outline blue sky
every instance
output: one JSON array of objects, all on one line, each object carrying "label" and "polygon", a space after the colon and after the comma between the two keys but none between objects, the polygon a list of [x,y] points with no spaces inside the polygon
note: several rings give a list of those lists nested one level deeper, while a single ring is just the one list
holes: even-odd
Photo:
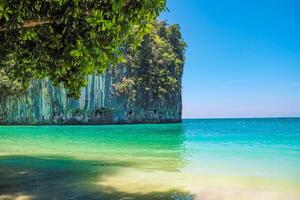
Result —
[{"label": "blue sky", "polygon": [[183,118],[245,117],[275,117],[300,116],[300,1],[296,0],[208,0],[168,0],[168,12],[161,14],[160,19],[165,20],[170,24],[176,23],[180,24],[183,36],[188,45],[186,56],[186,61],[183,79]]}]

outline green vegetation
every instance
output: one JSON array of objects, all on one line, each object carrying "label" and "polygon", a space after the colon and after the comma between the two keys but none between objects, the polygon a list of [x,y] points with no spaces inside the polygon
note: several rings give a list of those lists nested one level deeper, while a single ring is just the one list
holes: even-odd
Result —
[{"label": "green vegetation", "polygon": [[78,108],[74,110],[73,109],[72,115],[79,116],[83,115],[84,114],[84,110],[83,110],[79,108]]},{"label": "green vegetation", "polygon": [[167,95],[168,92],[176,92],[181,86],[180,79],[182,74],[184,58],[184,53],[186,45],[181,36],[179,25],[172,25],[168,26],[165,22],[157,22],[153,24],[154,28],[153,32],[145,36],[141,46],[136,53],[132,48],[128,48],[125,57],[127,61],[126,64],[129,71],[129,76],[118,83],[114,85],[117,95],[124,94],[128,95],[132,100],[136,99],[137,90],[144,92],[144,96],[149,96],[149,98],[155,98],[164,99]]},{"label": "green vegetation", "polygon": [[[0,0],[0,63],[1,77],[7,77],[8,85],[13,84],[17,88],[27,88],[31,79],[40,79],[48,76],[54,84],[63,84],[68,90],[69,95],[75,97],[79,96],[81,87],[86,85],[86,79],[87,75],[97,73],[102,74],[108,66],[115,65],[121,62],[126,62],[123,56],[124,48],[136,49],[139,45],[144,35],[150,32],[151,28],[151,24],[161,11],[165,9],[165,0],[81,0],[34,0],[30,1],[26,0]],[[15,93],[4,89],[11,87],[1,82],[0,86],[1,96],[7,96]],[[152,40],[151,35],[148,40]]]},{"label": "green vegetation", "polygon": [[122,81],[118,82],[117,84],[113,84],[113,87],[116,92],[116,95],[119,96],[124,96],[125,94],[128,95],[128,96],[131,101],[135,101],[136,90],[135,89],[136,83],[134,78],[123,78]]},{"label": "green vegetation", "polygon": [[[20,95],[24,90],[24,89],[23,85],[19,83],[19,82],[15,80],[11,80],[9,76],[1,69],[0,70],[0,100],[1,100],[7,96],[15,95],[16,94]],[[6,95],[3,95],[4,94]]]},{"label": "green vegetation", "polygon": [[95,114],[95,116],[102,115],[112,115],[113,111],[111,108],[103,107],[99,107],[101,108],[96,109]]}]

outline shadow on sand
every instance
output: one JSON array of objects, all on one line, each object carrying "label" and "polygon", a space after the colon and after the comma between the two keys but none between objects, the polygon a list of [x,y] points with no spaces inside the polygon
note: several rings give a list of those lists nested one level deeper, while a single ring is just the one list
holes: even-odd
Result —
[{"label": "shadow on sand", "polygon": [[16,199],[20,200],[35,199],[41,199],[45,200],[50,199],[55,199],[62,200],[66,199],[101,200],[120,199],[124,200],[137,199],[147,200],[148,199],[163,199],[192,199],[190,196],[181,191],[172,191],[162,192],[144,193],[128,194],[123,192],[119,192],[112,188],[104,187],[94,184],[96,176],[98,181],[104,176],[112,175],[117,172],[117,167],[130,167],[132,163],[128,162],[110,163],[98,161],[93,161],[79,160],[61,157],[45,157],[41,158],[26,156],[2,156],[0,159],[0,200],[7,200]]}]

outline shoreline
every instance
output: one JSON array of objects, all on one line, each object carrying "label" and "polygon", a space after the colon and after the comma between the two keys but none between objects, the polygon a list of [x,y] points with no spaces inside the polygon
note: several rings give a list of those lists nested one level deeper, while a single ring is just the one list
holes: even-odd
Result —
[{"label": "shoreline", "polygon": [[24,124],[20,123],[12,124],[13,123],[5,124],[1,124],[0,122],[0,127],[19,126],[58,126],[94,126],[98,126],[121,125],[141,125],[145,124],[146,125],[151,124],[155,125],[164,124],[178,124],[182,123],[184,119],[180,119],[182,120],[164,120],[157,122],[152,121],[148,122],[126,122],[108,123],[68,123],[58,124],[60,123],[54,124],[48,124],[44,123],[38,124]]},{"label": "shoreline", "polygon": [[295,119],[296,120],[300,119],[300,117],[242,117],[238,118],[184,118],[176,120],[167,120],[153,121],[155,120],[143,121],[124,122],[100,123],[89,122],[85,123],[84,122],[80,122],[52,123],[39,123],[35,124],[21,123],[1,123],[0,121],[0,127],[19,126],[70,126],[97,126],[118,125],[141,125],[146,124],[144,125],[151,124],[155,125],[158,124],[180,124],[185,121],[193,121],[197,120],[202,121],[226,120],[269,120],[267,119],[274,120],[291,120]]}]

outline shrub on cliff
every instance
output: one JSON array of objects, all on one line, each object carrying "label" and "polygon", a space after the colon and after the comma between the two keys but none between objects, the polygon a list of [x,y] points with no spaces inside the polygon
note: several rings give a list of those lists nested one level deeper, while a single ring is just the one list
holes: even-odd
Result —
[{"label": "shrub on cliff", "polygon": [[24,86],[19,82],[16,80],[11,80],[9,76],[2,70],[0,68],[0,101],[7,97],[8,96],[20,95],[24,90]]},{"label": "shrub on cliff", "polygon": [[[186,45],[182,38],[179,25],[169,25],[165,22],[156,22],[151,25],[154,27],[152,32],[146,35],[145,36],[141,46],[136,53],[132,48],[127,48],[126,59],[126,64],[129,74],[127,78],[114,85],[117,94],[121,94],[128,95],[132,99],[136,99],[135,95],[139,94],[135,91],[143,92],[145,96],[149,96],[149,99],[158,99],[163,100],[167,97],[171,97],[169,93],[173,93],[179,90],[181,86],[181,82],[180,82],[183,69],[184,55]],[[127,80],[131,81],[130,88]],[[123,89],[127,87],[127,90]]]}]

